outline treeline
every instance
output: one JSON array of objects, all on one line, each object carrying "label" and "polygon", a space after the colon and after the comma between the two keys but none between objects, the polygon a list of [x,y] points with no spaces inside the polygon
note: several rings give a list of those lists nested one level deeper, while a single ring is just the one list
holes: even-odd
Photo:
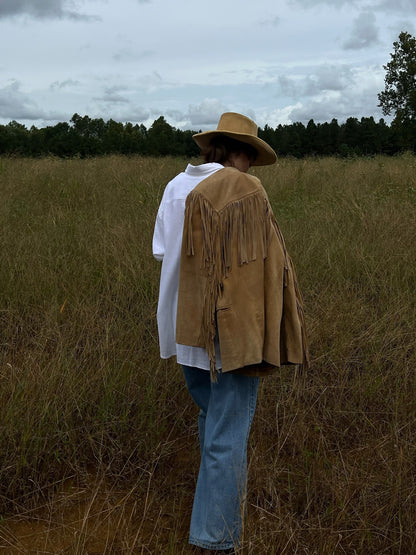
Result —
[{"label": "treeline", "polygon": [[[0,126],[0,155],[17,155],[37,157],[47,155],[55,155],[61,157],[87,157],[114,154],[160,156],[170,155],[191,157],[199,154],[199,150],[192,138],[195,131],[187,130],[183,131],[172,127],[161,115],[148,129],[142,124],[120,123],[111,119],[107,121],[74,114],[69,123],[64,122],[42,128],[33,126],[29,129],[15,121]],[[307,125],[300,123],[278,126],[274,129],[267,125],[263,129],[259,129],[259,136],[271,145],[279,155],[296,157],[337,155],[342,156],[385,154],[392,155],[405,150],[415,150],[416,136],[415,125],[401,126],[394,124],[390,126],[381,118],[378,123],[371,117],[358,119],[350,117],[340,125],[335,118],[329,123],[316,123],[311,119]]]},{"label": "treeline", "polygon": [[161,115],[148,130],[144,125],[117,122],[111,119],[105,122],[102,118],[93,119],[86,115],[82,117],[75,113],[69,123],[65,122],[43,128],[37,128],[33,126],[29,129],[15,120],[6,125],[0,126],[0,154],[14,154],[26,156],[32,156],[55,155],[61,157],[71,157],[76,156],[87,157],[111,154],[139,154],[156,156],[173,155],[182,155],[191,156],[198,153],[198,148],[192,138],[193,131],[181,131],[169,125]]},{"label": "treeline", "polygon": [[267,142],[281,155],[290,155],[300,158],[306,156],[355,156],[380,154],[393,155],[406,150],[415,151],[416,139],[416,125],[410,122],[399,126],[396,122],[389,127],[382,118],[377,123],[373,117],[363,117],[359,120],[350,116],[345,123],[339,124],[335,118],[329,123],[316,123],[311,119],[306,126],[299,122],[288,125],[279,125],[275,130],[266,125],[264,129],[259,130],[259,136]]}]

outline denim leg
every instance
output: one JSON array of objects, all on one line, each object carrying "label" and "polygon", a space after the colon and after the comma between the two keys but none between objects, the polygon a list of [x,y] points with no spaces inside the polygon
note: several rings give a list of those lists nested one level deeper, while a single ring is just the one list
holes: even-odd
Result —
[{"label": "denim leg", "polygon": [[[218,375],[218,383],[209,383],[210,391],[208,405],[204,405],[205,416],[204,437],[201,450],[201,461],[191,520],[190,543],[208,549],[228,549],[239,544],[242,524],[242,510],[244,506],[246,495],[247,469],[247,442],[256,406],[258,379],[241,375],[224,373]],[[206,402],[206,385],[203,397]]]},{"label": "denim leg", "polygon": [[200,409],[198,420],[199,436],[201,455],[203,450],[205,431],[205,422],[210,396],[210,372],[202,369],[186,366],[182,366],[187,387],[194,401]]}]

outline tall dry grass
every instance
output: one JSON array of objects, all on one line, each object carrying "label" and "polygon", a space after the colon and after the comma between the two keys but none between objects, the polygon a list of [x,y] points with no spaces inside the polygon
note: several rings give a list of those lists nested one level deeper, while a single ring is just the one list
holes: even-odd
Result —
[{"label": "tall dry grass", "polygon": [[[167,181],[185,167],[184,160],[110,157],[90,160],[0,160],[0,215],[2,246],[0,253],[0,440],[1,504],[0,547],[22,554],[33,541],[38,552],[103,553],[189,553],[186,537],[193,490],[198,464],[195,412],[175,363],[159,361],[155,318],[159,265],[151,257],[151,240],[156,210]],[[287,368],[262,382],[250,446],[249,504],[243,546],[246,553],[415,553],[416,483],[415,291],[416,281],[416,158],[406,155],[398,158],[282,160],[275,166],[254,170],[265,186],[295,263],[305,300],[313,368],[302,376]]]}]

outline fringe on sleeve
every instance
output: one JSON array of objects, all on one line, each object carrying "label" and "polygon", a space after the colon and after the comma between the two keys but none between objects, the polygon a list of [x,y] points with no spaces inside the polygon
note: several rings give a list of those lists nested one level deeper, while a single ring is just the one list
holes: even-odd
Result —
[{"label": "fringe on sleeve", "polygon": [[303,355],[303,361],[302,366],[307,370],[310,366],[310,361],[307,336],[306,326],[303,305],[303,301],[296,274],[292,261],[286,249],[285,242],[279,226],[274,216],[272,216],[272,221],[274,229],[279,240],[281,242],[284,253],[285,265],[285,273],[284,286],[286,287],[288,284],[287,274],[292,273],[296,301],[297,313],[301,328],[301,335]]}]

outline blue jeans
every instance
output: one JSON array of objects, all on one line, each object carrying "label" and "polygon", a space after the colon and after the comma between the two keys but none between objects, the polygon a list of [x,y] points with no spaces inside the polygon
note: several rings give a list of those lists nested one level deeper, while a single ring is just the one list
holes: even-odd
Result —
[{"label": "blue jeans", "polygon": [[224,550],[239,546],[247,487],[247,443],[256,405],[259,378],[236,374],[220,373],[216,384],[210,381],[210,372],[196,368],[183,366],[184,375],[190,393],[193,399],[200,408],[198,424],[201,454],[201,461],[192,512],[189,543],[203,548],[215,550]]}]

